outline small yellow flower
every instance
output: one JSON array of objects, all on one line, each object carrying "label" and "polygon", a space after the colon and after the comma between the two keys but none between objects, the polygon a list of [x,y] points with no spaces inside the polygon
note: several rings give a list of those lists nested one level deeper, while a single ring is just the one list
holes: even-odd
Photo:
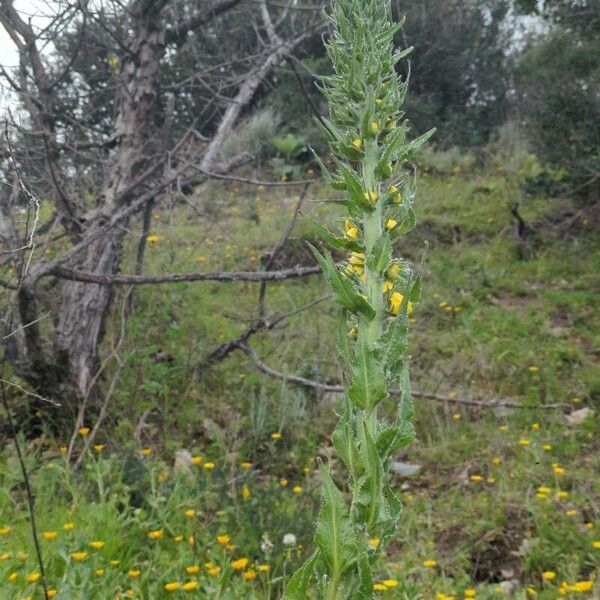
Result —
[{"label": "small yellow flower", "polygon": [[275,433],[271,433],[271,439],[276,440],[278,440],[282,438],[282,434],[279,432],[273,432]]},{"label": "small yellow flower", "polygon": [[41,577],[41,576],[40,572],[33,572],[28,575],[27,575],[26,579],[28,583],[34,583],[38,581]]},{"label": "small yellow flower", "polygon": [[187,592],[196,590],[198,587],[198,582],[196,581],[190,581],[183,584],[182,589],[183,591]]},{"label": "small yellow flower", "polygon": [[206,462],[205,464],[204,462],[203,468],[208,471],[212,471],[215,467],[215,463],[211,462]]},{"label": "small yellow flower", "polygon": [[538,493],[546,495],[551,493],[552,489],[546,486],[540,486],[537,491],[538,491]]},{"label": "small yellow flower", "polygon": [[193,509],[187,509],[184,514],[185,514],[186,517],[190,518],[194,518],[196,515],[196,511]]},{"label": "small yellow flower", "polygon": [[481,482],[483,479],[484,478],[480,475],[471,475],[470,478],[471,481],[476,482]]},{"label": "small yellow flower", "polygon": [[571,586],[571,591],[580,592],[585,592],[592,591],[594,586],[594,582],[590,580],[580,581],[576,583]]},{"label": "small yellow flower", "polygon": [[242,489],[241,495],[244,500],[248,500],[251,496],[251,492],[248,486],[244,485]]},{"label": "small yellow flower", "polygon": [[215,577],[219,575],[221,571],[221,568],[218,566],[213,566],[207,570],[207,573],[211,576]]},{"label": "small yellow flower", "polygon": [[47,541],[51,541],[55,540],[58,536],[58,532],[56,531],[46,531],[44,532],[43,533],[43,538]]},{"label": "small yellow flower", "polygon": [[293,487],[292,490],[294,494],[301,494],[303,493],[303,489],[301,486],[297,485]]},{"label": "small yellow flower", "polygon": [[[399,292],[393,292],[390,296],[389,302],[390,304],[390,310],[393,315],[396,316],[399,314],[402,304],[404,300],[404,296]],[[407,307],[407,314],[410,315],[413,311],[413,307],[412,302],[409,301]]]},{"label": "small yellow flower", "polygon": [[364,193],[364,198],[369,202],[373,204],[378,200],[379,196],[378,192],[374,191],[368,191]]},{"label": "small yellow flower", "polygon": [[552,446],[551,444],[547,444],[543,445],[543,450],[547,452],[551,451],[553,447]]},{"label": "small yellow flower", "polygon": [[10,582],[14,582],[17,580],[18,576],[19,575],[15,572],[11,572],[7,577],[7,580]]},{"label": "small yellow flower", "polygon": [[109,561],[109,564],[114,567],[119,565],[120,564],[120,560],[113,559]]},{"label": "small yellow flower", "polygon": [[495,457],[490,461],[495,465],[499,465],[502,463],[502,459],[499,457]]},{"label": "small yellow flower", "polygon": [[155,530],[148,532],[148,537],[153,540],[157,540],[162,538],[165,532],[161,529],[157,530]]},{"label": "small yellow flower", "polygon": [[556,497],[558,499],[566,499],[569,495],[569,493],[565,491],[562,490],[557,492]]},{"label": "small yellow flower", "polygon": [[190,565],[192,566],[187,566],[185,569],[186,573],[191,575],[198,574],[200,571],[200,566],[198,565]]},{"label": "small yellow flower", "polygon": [[105,445],[103,444],[95,444],[94,446],[94,450],[98,453],[100,453],[105,449]]},{"label": "small yellow flower", "polygon": [[173,592],[178,590],[180,587],[180,583],[178,582],[169,582],[164,585],[164,587],[165,591],[169,592]]},{"label": "small yellow flower", "polygon": [[564,474],[565,472],[564,468],[560,466],[556,465],[558,466],[553,466],[553,471],[555,475],[560,476]]},{"label": "small yellow flower", "polygon": [[530,442],[528,439],[521,438],[520,440],[519,438],[518,445],[519,445],[523,447],[529,446]]},{"label": "small yellow flower", "polygon": [[146,237],[148,243],[153,244],[164,239],[163,237],[156,234],[151,234]]},{"label": "small yellow flower", "polygon": [[61,445],[59,448],[59,452],[62,454],[66,454],[68,450],[68,447],[64,445]]},{"label": "small yellow flower", "polygon": [[96,550],[102,549],[105,545],[105,541],[95,540],[89,543],[90,547],[91,547]]},{"label": "small yellow flower", "polygon": [[63,524],[63,529],[66,531],[70,531],[74,529],[75,527],[75,523],[71,522],[67,522]]},{"label": "small yellow flower", "polygon": [[532,430],[539,430],[540,428],[540,423],[535,422],[535,423],[532,424],[531,427]]},{"label": "small yellow flower", "polygon": [[183,542],[184,536],[182,535],[177,535],[173,538],[176,543],[180,543],[182,540]]},{"label": "small yellow flower", "polygon": [[508,425],[501,425],[500,427],[499,425],[499,430],[503,432],[505,432],[509,430]]},{"label": "small yellow flower", "polygon": [[398,222],[394,219],[388,219],[386,223],[385,228],[389,231],[393,229],[397,226]]},{"label": "small yellow flower", "polygon": [[373,590],[376,591],[387,591],[388,588],[382,583],[375,583],[373,586]]},{"label": "small yellow flower", "polygon": [[344,226],[345,236],[349,239],[354,240],[358,239],[359,231],[355,224],[351,220],[347,219],[344,222]]},{"label": "small yellow flower", "polygon": [[398,586],[398,581],[394,579],[387,579],[382,582],[385,587],[390,589],[394,588]]},{"label": "small yellow flower", "polygon": [[80,428],[79,427],[78,431],[81,436],[86,437],[89,433],[91,429],[88,427],[85,426]]},{"label": "small yellow flower", "polygon": [[198,456],[193,456],[191,460],[192,464],[196,465],[200,465],[202,462],[202,457]]},{"label": "small yellow flower", "polygon": [[544,571],[542,574],[542,576],[543,580],[547,581],[551,581],[555,579],[556,577],[556,573],[553,571]]},{"label": "small yellow flower", "polygon": [[55,597],[57,595],[58,591],[55,589],[48,589],[47,594],[48,597],[51,598]]},{"label": "small yellow flower", "polygon": [[539,371],[539,367],[535,366],[531,366],[527,369],[531,372],[537,372]]},{"label": "small yellow flower", "polygon": [[452,415],[453,420],[458,421],[462,419],[462,415],[460,413],[456,413]]},{"label": "small yellow flower", "polygon": [[373,539],[369,539],[368,542],[369,547],[375,550],[380,547],[380,539],[378,538],[371,538]]},{"label": "small yellow flower", "polygon": [[437,567],[437,561],[432,559],[429,559],[422,562],[423,566],[427,568],[434,568],[436,565]]},{"label": "small yellow flower", "polygon": [[597,540],[592,542],[592,547],[595,549],[600,550],[600,540]]},{"label": "small yellow flower", "polygon": [[537,591],[533,588],[530,587],[526,588],[527,595],[531,597],[536,597],[537,595]]},{"label": "small yellow flower", "polygon": [[244,557],[235,560],[231,563],[234,570],[244,570],[247,566],[249,563],[249,559]]},{"label": "small yellow flower", "polygon": [[95,575],[99,577],[104,576],[105,572],[105,569],[103,568],[99,568],[95,570]]},{"label": "small yellow flower", "polygon": [[263,572],[265,573],[270,571],[270,566],[267,564],[261,564],[257,567],[259,572]]},{"label": "small yellow flower", "polygon": [[257,578],[257,574],[255,570],[250,569],[250,570],[245,571],[243,574],[243,578],[248,581],[254,580]]},{"label": "small yellow flower", "polygon": [[476,589],[471,588],[467,588],[464,592],[464,597],[467,598],[475,598],[476,596]]},{"label": "small yellow flower", "polygon": [[288,483],[289,483],[287,479],[283,478],[279,480],[279,484],[283,487],[287,487]]},{"label": "small yellow flower", "polygon": [[88,553],[85,551],[77,551],[71,553],[71,557],[76,561],[80,562],[85,560],[88,556]]},{"label": "small yellow flower", "polygon": [[153,452],[152,448],[148,447],[143,447],[145,448],[142,448],[141,452],[144,457],[149,457],[152,453]]},{"label": "small yellow flower", "polygon": [[240,465],[242,469],[246,470],[250,470],[252,467],[252,463],[250,462],[242,462]]},{"label": "small yellow flower", "polygon": [[217,536],[217,540],[219,544],[224,545],[229,544],[231,539],[229,535],[227,534],[221,534]]},{"label": "small yellow flower", "polygon": [[6,561],[10,559],[11,558],[11,554],[7,552],[6,552],[0,555],[0,561]]},{"label": "small yellow flower", "polygon": [[572,510],[567,510],[565,513],[567,516],[572,517],[576,516],[578,513],[578,511],[577,510],[571,509]]},{"label": "small yellow flower", "polygon": [[379,122],[375,121],[372,121],[370,125],[370,130],[373,135],[375,135],[379,132],[381,128]]},{"label": "small yellow flower", "polygon": [[130,569],[127,574],[130,578],[138,578],[141,574],[141,570],[139,569]]},{"label": "small yellow flower", "polygon": [[362,149],[363,145],[363,143],[361,139],[357,138],[352,141],[352,145],[355,149],[360,150]]}]

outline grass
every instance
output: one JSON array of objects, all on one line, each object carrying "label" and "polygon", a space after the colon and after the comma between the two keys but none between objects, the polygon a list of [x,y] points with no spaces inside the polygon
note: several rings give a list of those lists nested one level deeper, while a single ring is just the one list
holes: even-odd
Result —
[{"label": "grass", "polygon": [[[521,211],[533,228],[533,256],[520,261],[509,207],[519,189],[500,172],[452,170],[449,174],[424,174],[420,185],[419,226],[407,239],[403,254],[418,262],[426,239],[430,245],[425,274],[425,298],[414,314],[411,346],[413,387],[457,398],[507,398],[527,404],[528,410],[488,409],[416,399],[418,439],[399,459],[422,465],[418,476],[395,481],[405,505],[401,526],[378,570],[381,598],[413,599],[456,598],[517,598],[597,597],[595,591],[577,591],[576,582],[595,582],[599,575],[600,507],[600,461],[597,412],[600,404],[600,316],[597,310],[600,248],[584,216],[562,233],[552,227],[553,218],[565,210],[565,200],[527,199]],[[97,441],[104,449],[90,451],[80,472],[70,471],[57,441],[44,434],[27,442],[28,465],[34,477],[40,532],[57,532],[56,540],[41,539],[51,587],[58,590],[57,599],[199,597],[231,599],[278,599],[284,579],[305,556],[318,503],[317,457],[328,460],[335,399],[266,378],[239,352],[204,372],[197,368],[204,356],[220,343],[237,336],[256,313],[256,284],[183,283],[135,289],[135,313],[127,324],[125,344],[117,350],[124,365],[107,420]],[[202,191],[203,220],[186,207],[156,217],[152,231],[162,238],[148,247],[146,272],[256,268],[292,213],[293,193],[217,185]],[[287,327],[257,335],[251,344],[270,367],[324,381],[339,382],[340,370],[334,347],[336,313],[330,301],[290,317]],[[36,568],[27,518],[25,497],[12,447],[6,445],[0,459],[0,599],[42,598],[39,582],[26,581]],[[267,304],[270,313],[292,311],[327,291],[319,278],[268,285]],[[315,237],[305,222],[299,225],[280,260],[282,267],[309,261],[302,240]],[[590,406],[597,413],[577,425],[568,425],[562,411],[533,408],[545,403],[565,403],[575,410]],[[304,210],[335,221],[332,206],[317,202],[324,193],[316,186]],[[121,322],[116,309],[107,332],[106,347],[115,346]],[[198,581],[198,589],[166,591],[165,584]],[[235,560],[248,557],[248,565],[234,570]],[[78,551],[87,553],[82,561],[72,557]]]}]

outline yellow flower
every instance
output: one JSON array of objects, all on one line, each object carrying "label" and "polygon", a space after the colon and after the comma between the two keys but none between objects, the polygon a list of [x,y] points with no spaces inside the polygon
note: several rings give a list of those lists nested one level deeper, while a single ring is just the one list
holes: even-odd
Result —
[{"label": "yellow flower", "polygon": [[476,482],[481,482],[483,479],[484,478],[480,475],[471,475],[470,478],[471,481]]},{"label": "yellow flower", "polygon": [[86,559],[88,555],[89,554],[85,551],[77,551],[71,553],[72,558],[76,561],[82,561]]},{"label": "yellow flower", "polygon": [[503,432],[509,431],[508,430],[508,425],[501,425],[500,427],[499,425],[499,430]]},{"label": "yellow flower", "polygon": [[238,559],[237,559],[232,562],[232,568],[235,570],[243,570],[248,566],[249,562],[248,558],[243,557]]},{"label": "yellow flower", "polygon": [[398,222],[396,220],[392,219],[388,219],[385,226],[388,231],[393,229],[397,226]]},{"label": "yellow flower", "polygon": [[57,591],[56,589],[48,589],[47,594],[49,598],[52,598],[56,596],[58,592]]},{"label": "yellow flower", "polygon": [[282,438],[282,434],[279,432],[273,432],[275,433],[271,433],[271,439],[276,440],[278,440]]},{"label": "yellow flower", "polygon": [[397,587],[398,585],[398,581],[394,579],[388,579],[383,581],[383,585],[387,588],[391,589]]},{"label": "yellow flower", "polygon": [[426,560],[422,563],[424,567],[428,568],[432,568],[438,565],[436,560],[429,559],[427,560]]},{"label": "yellow flower", "polygon": [[148,243],[153,244],[164,239],[163,237],[156,234],[151,234],[146,237]]},{"label": "yellow flower", "polygon": [[66,531],[70,531],[74,529],[75,528],[75,524],[72,522],[67,522],[63,524],[63,529]]},{"label": "yellow flower", "polygon": [[526,590],[528,596],[532,597],[536,597],[537,596],[537,592],[534,588],[528,587]]},{"label": "yellow flower", "polygon": [[230,537],[228,534],[221,534],[217,536],[217,540],[219,544],[224,545],[228,544],[229,543],[231,538]]},{"label": "yellow flower", "polygon": [[378,192],[374,191],[368,191],[364,193],[364,198],[369,202],[373,204],[378,200],[379,196]]},{"label": "yellow flower", "polygon": [[455,420],[457,421],[462,419],[462,415],[460,413],[456,413],[452,415],[453,420]]},{"label": "yellow flower", "polygon": [[576,583],[571,586],[571,591],[579,592],[583,592],[592,591],[594,586],[594,582],[590,580],[585,580],[587,581],[581,581]]},{"label": "yellow flower", "polygon": [[500,465],[502,461],[500,457],[495,457],[490,461],[495,465]]},{"label": "yellow flower", "polygon": [[192,464],[197,465],[201,464],[202,462],[202,457],[198,456],[193,456],[191,460]]},{"label": "yellow flower", "polygon": [[210,471],[214,469],[215,467],[215,463],[211,462],[206,462],[203,466],[204,469],[208,471]]},{"label": "yellow flower", "polygon": [[148,537],[153,540],[157,540],[162,538],[165,532],[161,529],[157,530],[155,530],[148,532]]},{"label": "yellow flower", "polygon": [[43,531],[43,536],[46,541],[51,541],[55,540],[58,536],[58,532],[56,531],[45,531],[44,533]]},{"label": "yellow flower", "polygon": [[221,568],[218,566],[213,566],[207,570],[208,574],[211,576],[215,577],[219,575],[221,571]]},{"label": "yellow flower", "polygon": [[597,540],[592,542],[592,547],[595,549],[600,550],[600,540]]},{"label": "yellow flower", "polygon": [[173,592],[178,590],[180,587],[180,583],[178,582],[169,582],[164,585],[164,587],[165,591],[169,592]]},{"label": "yellow flower", "polygon": [[64,445],[61,445],[59,448],[59,452],[62,454],[66,454],[68,450],[68,447]]},{"label": "yellow flower", "polygon": [[475,598],[476,596],[476,590],[472,588],[467,588],[464,592],[464,597],[467,598]]},{"label": "yellow flower", "polygon": [[388,588],[382,583],[375,583],[373,586],[373,590],[376,591],[387,591]]},{"label": "yellow flower", "polygon": [[396,279],[400,274],[400,266],[396,263],[394,263],[388,268],[386,276],[390,279]]},{"label": "yellow flower", "polygon": [[288,484],[289,483],[287,479],[283,478],[279,480],[279,482],[282,487],[286,487]]},{"label": "yellow flower", "polygon": [[198,587],[198,582],[196,581],[190,581],[182,585],[182,590],[187,592],[196,590]]},{"label": "yellow flower", "polygon": [[103,444],[95,444],[94,446],[94,450],[98,453],[100,453],[105,449],[105,445]]},{"label": "yellow flower", "polygon": [[192,565],[185,568],[186,573],[191,575],[196,574],[198,574],[200,571],[200,566],[198,565]]},{"label": "yellow flower", "polygon": [[527,369],[531,372],[537,372],[539,371],[539,367],[535,366],[531,366]]},{"label": "yellow flower", "polygon": [[561,490],[562,491],[558,491],[556,495],[557,499],[566,499],[569,495],[569,493]]},{"label": "yellow flower", "polygon": [[185,512],[185,516],[189,518],[194,518],[196,515],[196,511],[193,509],[187,509]]},{"label": "yellow flower", "polygon": [[138,578],[141,574],[141,570],[137,569],[130,569],[127,574],[129,577],[134,578]]},{"label": "yellow flower", "polygon": [[153,452],[152,448],[146,447],[144,448],[142,448],[141,452],[144,457],[149,457],[152,453]]},{"label": "yellow flower", "polygon": [[120,564],[120,560],[117,560],[113,559],[109,561],[109,564],[114,567],[114,566],[118,566]]},{"label": "yellow flower", "polygon": [[251,492],[248,486],[244,485],[246,486],[243,486],[241,494],[242,494],[243,499],[248,500],[251,496]]},{"label": "yellow flower", "polygon": [[257,574],[255,570],[250,569],[250,570],[244,572],[243,574],[243,578],[248,581],[254,580],[257,578]]},{"label": "yellow flower", "polygon": [[183,535],[177,535],[173,538],[176,543],[181,543],[179,542],[183,541]]},{"label": "yellow flower", "polygon": [[542,573],[542,576],[543,580],[547,581],[551,581],[555,579],[556,577],[556,573],[553,571],[546,571]]},{"label": "yellow flower", "polygon": [[99,577],[104,576],[105,572],[105,569],[103,568],[99,568],[95,570],[95,575]]},{"label": "yellow flower", "polygon": [[578,511],[573,509],[566,511],[565,514],[570,517],[573,517],[577,515],[578,513]]},{"label": "yellow flower", "polygon": [[518,441],[518,445],[522,446],[524,447],[529,445],[530,443],[530,441],[526,439],[522,438]]},{"label": "yellow flower", "polygon": [[370,125],[370,130],[372,134],[376,135],[380,130],[380,126],[379,122],[375,121],[372,121]]},{"label": "yellow flower", "polygon": [[303,492],[303,488],[301,486],[297,485],[292,488],[293,493],[297,494],[301,494]]},{"label": "yellow flower", "polygon": [[[390,310],[393,315],[397,316],[404,300],[404,296],[399,292],[393,292],[390,297]],[[412,302],[409,301],[407,307],[407,314],[410,315],[413,311],[413,307]]]},{"label": "yellow flower", "polygon": [[7,576],[7,580],[10,582],[15,582],[17,579],[18,575],[16,572],[12,572]]},{"label": "yellow flower", "polygon": [[543,445],[543,450],[547,452],[551,451],[553,447],[552,446],[551,444],[547,444]]},{"label": "yellow flower", "polygon": [[375,550],[375,549],[379,548],[380,544],[380,539],[378,538],[372,538],[374,539],[369,539],[368,542],[369,547]]},{"label": "yellow flower", "polygon": [[41,577],[41,576],[40,572],[33,572],[28,575],[27,575],[26,579],[28,583],[34,583],[38,581]]},{"label": "yellow flower", "polygon": [[344,228],[345,234],[348,239],[355,240],[358,238],[359,231],[355,224],[351,220],[347,219],[344,222]]},{"label": "yellow flower", "polygon": [[558,465],[552,467],[553,469],[554,474],[558,476],[563,475],[565,472],[564,468]]},{"label": "yellow flower", "polygon": [[86,437],[89,433],[91,429],[88,427],[85,426],[80,428],[79,427],[78,431],[81,436]]},{"label": "yellow flower", "polygon": [[361,150],[363,146],[363,143],[361,139],[357,138],[352,141],[352,146],[358,150]]},{"label": "yellow flower", "polygon": [[242,469],[249,470],[252,468],[252,463],[250,462],[242,462],[240,465]]},{"label": "yellow flower", "polygon": [[532,430],[539,430],[540,428],[540,424],[536,422],[537,423],[533,423],[531,427]]},{"label": "yellow flower", "polygon": [[269,572],[270,570],[270,566],[267,564],[261,564],[257,566],[259,572]]},{"label": "yellow flower", "polygon": [[119,66],[119,59],[115,54],[111,54],[108,58],[108,64],[111,69],[116,70]]},{"label": "yellow flower", "polygon": [[392,282],[388,280],[384,280],[384,281],[382,284],[382,292],[385,293],[393,289],[393,284]]},{"label": "yellow flower", "polygon": [[0,561],[6,561],[10,559],[11,558],[11,554],[7,552],[6,552],[0,555]]},{"label": "yellow flower", "polygon": [[90,542],[90,547],[91,547],[96,550],[102,549],[105,545],[105,542],[97,540],[93,540],[95,541]]}]

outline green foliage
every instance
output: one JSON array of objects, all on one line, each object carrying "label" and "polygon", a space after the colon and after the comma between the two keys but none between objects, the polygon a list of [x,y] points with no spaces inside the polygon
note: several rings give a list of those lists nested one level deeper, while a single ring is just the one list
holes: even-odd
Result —
[{"label": "green foliage", "polygon": [[[335,248],[353,249],[347,265],[336,265],[329,254],[323,255],[311,246],[342,310],[343,319],[338,330],[338,346],[351,374],[345,412],[333,434],[334,446],[349,470],[352,502],[348,510],[342,493],[334,484],[328,471],[323,472],[323,500],[315,536],[319,554],[315,562],[315,571],[319,574],[318,597],[330,600],[373,597],[371,562],[376,555],[367,543],[368,537],[384,541],[393,533],[401,508],[388,483],[389,458],[412,438],[412,407],[406,361],[407,313],[420,293],[408,294],[421,285],[411,282],[407,290],[401,262],[393,260],[393,241],[414,226],[414,186],[405,177],[403,166],[432,134],[433,130],[412,141],[407,140],[408,126],[401,110],[408,84],[396,74],[395,65],[411,51],[394,51],[394,36],[401,25],[392,23],[390,3],[377,0],[338,0],[333,9],[334,36],[327,46],[334,73],[323,78],[322,90],[328,102],[329,118],[324,120],[323,133],[332,150],[336,171],[332,173],[321,163],[324,175],[333,190],[345,192],[340,202],[348,211],[342,239],[318,225],[320,235]],[[388,397],[387,384],[401,379],[401,401],[394,426],[384,425],[378,408]],[[349,327],[351,340],[341,340]]]}]

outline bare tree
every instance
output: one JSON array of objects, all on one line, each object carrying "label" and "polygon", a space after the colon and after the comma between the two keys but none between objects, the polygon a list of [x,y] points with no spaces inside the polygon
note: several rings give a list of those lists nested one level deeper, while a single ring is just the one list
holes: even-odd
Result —
[{"label": "bare tree", "polygon": [[[20,284],[0,280],[6,288],[17,288],[16,331],[5,340],[7,357],[18,374],[40,393],[59,398],[72,410],[88,400],[97,380],[98,354],[112,298],[112,284],[119,276],[124,246],[132,221],[146,215],[171,187],[186,188],[217,175],[223,176],[248,161],[246,153],[220,161],[220,147],[273,69],[324,28],[317,1],[311,10],[295,11],[293,4],[272,6],[273,19],[267,3],[242,0],[179,1],[166,0],[60,3],[50,21],[41,30],[19,13],[11,0],[0,0],[0,20],[18,51],[20,63],[15,73],[3,67],[0,76],[18,99],[18,110],[7,117],[0,166],[5,178],[0,215],[0,241],[5,249],[0,259],[8,273],[12,259],[11,249],[32,246],[32,264]],[[24,195],[42,197],[52,204],[52,214],[39,227],[37,244],[25,238],[16,216]],[[140,278],[144,238],[138,250],[136,276]],[[167,273],[159,282],[176,281],[177,277]]]}]

